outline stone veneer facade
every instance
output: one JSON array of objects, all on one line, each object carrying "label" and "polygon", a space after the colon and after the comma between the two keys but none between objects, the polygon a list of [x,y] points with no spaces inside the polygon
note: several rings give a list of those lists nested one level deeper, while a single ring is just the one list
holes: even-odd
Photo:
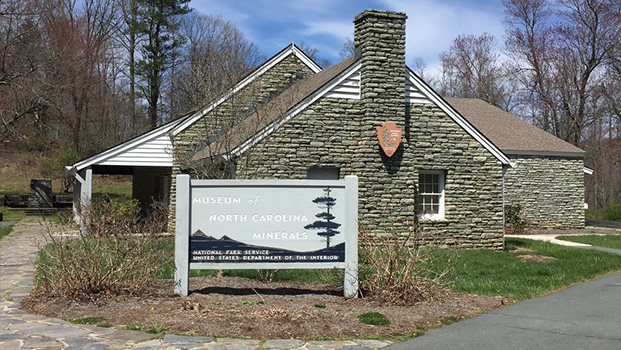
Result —
[{"label": "stone veneer facade", "polygon": [[565,229],[584,228],[585,224],[584,199],[584,162],[581,157],[525,156],[510,155],[510,159],[516,165],[507,171],[505,178],[505,199],[507,204],[521,204],[525,217],[530,223],[532,227],[543,228],[561,228]]},{"label": "stone veneer facade", "polygon": [[[319,99],[235,160],[235,178],[306,179],[309,167],[339,167],[341,177],[352,174],[359,176],[359,223],[366,236],[382,240],[395,234],[406,234],[418,220],[418,175],[420,171],[432,170],[445,172],[444,196],[445,204],[444,220],[423,221],[422,227],[442,244],[470,248],[483,247],[497,249],[503,248],[502,163],[437,106],[430,104],[405,104],[405,14],[381,11],[366,11],[355,18],[355,42],[360,53],[361,71],[361,92],[359,100],[326,97]],[[395,122],[403,131],[401,145],[392,157],[386,157],[377,142],[376,127],[387,121]],[[191,130],[176,137],[176,145],[190,146],[195,139]],[[173,177],[180,168],[177,164],[173,169]]]},{"label": "stone veneer facade", "polygon": [[[445,172],[445,219],[436,221],[423,221],[422,227],[445,245],[473,248],[480,247],[499,249],[503,248],[502,169],[501,163],[443,112],[437,107],[429,105],[409,105],[404,120],[397,124],[405,130],[402,146],[392,158],[385,157],[379,147],[376,137],[361,129],[361,102],[356,100],[324,98],[315,103],[251,149],[238,161],[236,178],[306,179],[309,167],[340,167],[340,176],[355,175],[359,176],[359,223],[362,230],[374,237],[390,237],[393,230],[398,234],[406,233],[416,220],[419,170],[439,170]],[[360,163],[360,154],[376,154],[373,159],[364,158],[365,164]]]},{"label": "stone veneer facade", "polygon": [[215,136],[219,130],[229,127],[252,112],[258,106],[267,102],[296,81],[313,72],[310,68],[294,55],[289,55],[252,82],[193,124],[175,136],[174,141],[175,147],[171,177],[168,230],[174,232],[175,201],[176,191],[176,175],[183,172],[186,155],[192,156],[198,146],[210,137]]}]

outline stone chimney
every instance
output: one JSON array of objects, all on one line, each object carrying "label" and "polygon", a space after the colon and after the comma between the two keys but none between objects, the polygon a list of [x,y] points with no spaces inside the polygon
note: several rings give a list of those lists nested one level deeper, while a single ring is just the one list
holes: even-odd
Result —
[{"label": "stone chimney", "polygon": [[[360,131],[358,143],[352,158],[353,173],[359,176],[359,223],[371,235],[380,235],[390,233],[392,229],[401,229],[407,220],[388,219],[399,215],[400,210],[411,210],[413,214],[414,193],[404,190],[412,186],[407,183],[413,169],[403,166],[407,143],[406,137],[405,70],[405,22],[407,17],[404,13],[372,10],[368,10],[355,17],[354,43],[356,47],[356,54],[361,63],[361,77],[360,86],[361,92],[359,125]],[[404,133],[399,147],[390,158],[386,155],[379,145],[376,128],[386,122],[394,122]]]},{"label": "stone chimney", "polygon": [[[356,54],[361,56],[361,99],[366,120],[379,126],[384,122],[391,121],[396,123],[400,128],[404,128],[405,116],[405,23],[407,18],[406,13],[375,10],[367,10],[355,17],[354,44],[356,48]],[[365,125],[371,129],[368,131],[375,133],[375,128],[370,125]]]}]

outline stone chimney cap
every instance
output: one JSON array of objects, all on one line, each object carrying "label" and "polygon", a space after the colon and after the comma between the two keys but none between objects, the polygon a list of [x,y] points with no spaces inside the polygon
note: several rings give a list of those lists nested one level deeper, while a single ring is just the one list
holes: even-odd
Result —
[{"label": "stone chimney cap", "polygon": [[387,19],[403,20],[407,19],[407,15],[403,12],[399,12],[382,10],[378,10],[368,9],[358,15],[354,18],[354,23],[358,22],[368,17],[375,17]]}]

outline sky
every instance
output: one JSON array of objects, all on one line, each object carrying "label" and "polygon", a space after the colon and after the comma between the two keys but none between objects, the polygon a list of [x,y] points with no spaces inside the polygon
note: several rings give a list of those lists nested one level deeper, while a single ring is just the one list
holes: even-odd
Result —
[{"label": "sky", "polygon": [[406,64],[413,66],[414,57],[421,57],[426,65],[426,72],[432,75],[437,75],[439,71],[439,55],[448,49],[453,39],[461,34],[481,35],[485,32],[492,33],[500,43],[504,35],[503,20],[503,6],[499,0],[328,0],[193,0],[189,5],[198,12],[207,15],[216,15],[235,24],[237,28],[243,32],[248,41],[257,45],[263,55],[269,58],[291,43],[304,44],[319,50],[318,56],[327,59],[333,64],[338,63],[341,59],[339,55],[347,38],[353,38],[353,18],[366,9],[391,10],[405,12],[408,17],[406,24]]}]

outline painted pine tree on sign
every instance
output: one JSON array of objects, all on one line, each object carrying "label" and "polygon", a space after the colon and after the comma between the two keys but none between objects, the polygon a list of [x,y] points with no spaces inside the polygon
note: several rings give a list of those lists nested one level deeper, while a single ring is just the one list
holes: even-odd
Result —
[{"label": "painted pine tree on sign", "polygon": [[305,229],[315,229],[324,230],[317,233],[320,237],[325,237],[327,246],[326,248],[330,247],[331,238],[340,233],[340,232],[336,230],[342,224],[332,221],[336,217],[329,212],[335,205],[336,199],[330,196],[331,189],[328,187],[323,190],[325,195],[317,198],[312,201],[317,204],[321,208],[325,210],[315,215],[317,218],[322,219],[316,221],[311,224],[304,226]]}]

